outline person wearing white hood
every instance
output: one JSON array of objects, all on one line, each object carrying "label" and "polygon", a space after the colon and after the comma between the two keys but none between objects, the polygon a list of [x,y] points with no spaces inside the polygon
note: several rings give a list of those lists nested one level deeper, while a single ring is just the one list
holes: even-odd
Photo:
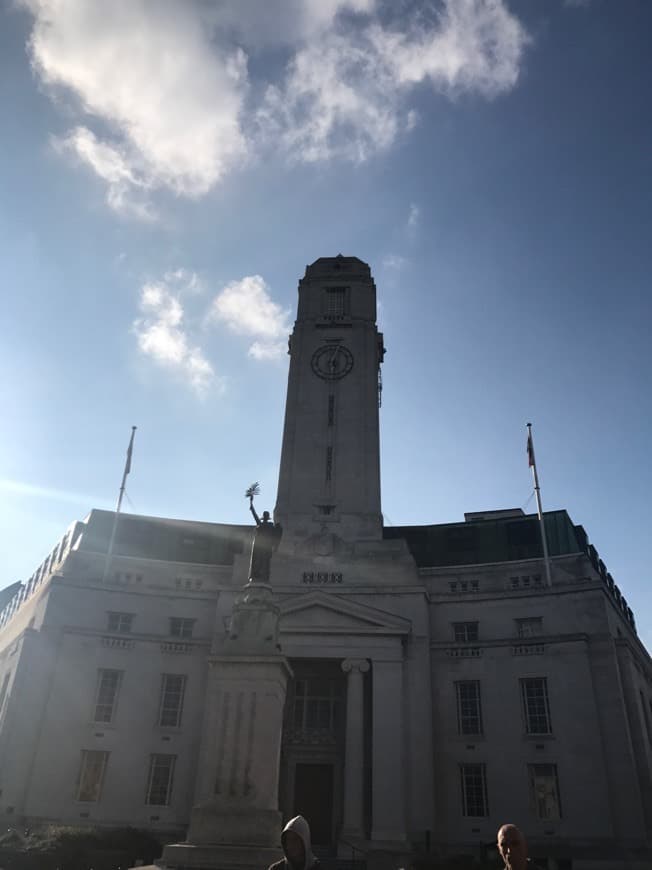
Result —
[{"label": "person wearing white hood", "polygon": [[288,822],[282,832],[281,841],[285,858],[271,865],[267,870],[319,870],[319,862],[312,852],[311,847],[311,837],[309,825],[304,816],[298,815]]}]

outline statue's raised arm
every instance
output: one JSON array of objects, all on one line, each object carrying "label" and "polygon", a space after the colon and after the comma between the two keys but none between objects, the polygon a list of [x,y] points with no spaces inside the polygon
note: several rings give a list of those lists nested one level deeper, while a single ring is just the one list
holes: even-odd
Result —
[{"label": "statue's raised arm", "polygon": [[256,511],[253,505],[253,501],[250,501],[250,503],[249,508],[253,516],[257,526],[261,525],[261,520]]},{"label": "statue's raised arm", "polygon": [[257,526],[259,526],[261,522],[260,518],[257,513],[255,509],[253,504],[253,500],[254,496],[259,494],[260,490],[260,486],[256,481],[245,491],[245,497],[249,499],[249,508],[253,516]]}]

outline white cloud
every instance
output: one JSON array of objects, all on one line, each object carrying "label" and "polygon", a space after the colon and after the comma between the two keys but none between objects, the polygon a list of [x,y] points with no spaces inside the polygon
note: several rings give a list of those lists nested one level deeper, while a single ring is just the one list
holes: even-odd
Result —
[{"label": "white cloud", "polygon": [[[184,323],[184,310],[179,298],[172,293],[166,280],[159,282],[146,283],[141,287],[140,308],[144,316],[134,321],[133,327],[141,352],[169,370],[174,372],[189,384],[199,396],[204,396],[212,386],[220,386],[221,382],[216,376],[213,366],[206,358],[201,348],[192,345]],[[192,286],[196,276],[184,270],[179,270],[171,275],[178,282],[180,273],[186,277],[186,286]]]},{"label": "white cloud", "polygon": [[383,62],[388,66],[397,85],[413,85],[427,80],[433,87],[451,95],[472,91],[487,97],[493,97],[514,87],[518,78],[521,55],[528,38],[522,25],[509,11],[502,0],[444,0],[443,11],[437,23],[431,27],[413,28],[407,31],[389,31],[376,25],[371,28],[371,38]]},{"label": "white cloud", "polygon": [[247,150],[239,118],[247,88],[246,55],[236,46],[216,48],[201,13],[201,5],[191,2],[153,2],[149,0],[112,0],[108,3],[94,3],[87,0],[22,0],[36,18],[29,44],[33,67],[45,85],[73,94],[85,116],[102,120],[121,142],[116,147],[99,141],[86,127],[77,128],[65,141],[109,184],[111,206],[121,210],[130,187],[166,187],[181,195],[198,196],[206,193]]},{"label": "white cloud", "polygon": [[264,104],[258,112],[258,119],[264,136],[274,142],[279,141],[292,157],[308,163],[339,157],[361,163],[377,150],[387,147],[394,141],[401,125],[406,127],[408,122],[401,112],[395,85],[386,66],[379,62],[378,55],[365,32],[355,34],[331,32],[320,41],[298,51],[289,65],[286,80],[281,86],[270,85],[266,92]]},{"label": "white cloud", "polygon": [[136,174],[125,155],[120,149],[99,141],[91,130],[79,125],[65,137],[52,140],[58,151],[72,153],[89,166],[107,185],[107,202],[111,208],[120,213],[133,216],[144,220],[153,220],[156,215],[148,201],[138,195],[141,191],[146,191],[151,187],[151,183]]},{"label": "white cloud", "polygon": [[399,271],[406,265],[407,261],[403,256],[394,254],[387,254],[382,261],[382,266],[387,269]]},{"label": "white cloud", "polygon": [[268,359],[280,357],[286,348],[287,335],[290,330],[289,320],[291,311],[284,309],[271,298],[268,285],[260,275],[253,275],[228,283],[213,300],[208,317],[209,322],[221,322],[237,334],[250,337],[255,339],[249,349],[249,354],[256,359]]},{"label": "white cloud", "polygon": [[411,203],[410,206],[407,221],[407,225],[408,229],[412,230],[416,229],[419,223],[420,217],[420,210],[419,206],[415,203]]},{"label": "white cloud", "polygon": [[265,15],[261,15],[261,0],[213,0],[211,8],[211,21],[224,32],[231,30],[241,43],[255,50],[262,46],[274,46],[293,45],[299,42],[318,38],[331,27],[339,14],[345,12],[360,14],[370,14],[376,6],[376,0],[264,0]]},{"label": "white cloud", "polygon": [[[200,331],[198,317],[196,330],[188,325],[183,300],[194,300],[204,287],[203,282],[195,272],[181,268],[167,271],[162,280],[145,282],[140,289],[139,306],[141,314],[132,324],[140,352],[191,386],[199,396],[204,397],[212,388],[223,389],[224,379],[218,377],[212,364],[207,358],[194,333]],[[260,275],[252,275],[229,283],[213,298],[203,320],[204,326],[222,325],[231,331],[251,339],[248,356],[261,361],[277,359],[286,352],[290,311],[282,308],[271,297],[268,286]]]},{"label": "white cloud", "polygon": [[[298,7],[301,11],[301,19],[305,35],[310,35],[321,32],[331,26],[340,11],[347,10],[357,13],[369,13],[373,11],[376,5],[376,0],[299,0]],[[287,6],[287,0],[280,0],[285,2]]]},{"label": "white cloud", "polygon": [[[120,213],[148,220],[156,216],[151,200],[161,188],[186,197],[203,197],[233,170],[270,148],[307,163],[339,157],[360,163],[414,129],[419,115],[409,103],[416,87],[424,83],[452,98],[469,91],[491,99],[517,84],[527,33],[502,0],[446,0],[402,5],[400,15],[392,4],[366,0],[266,0],[262,16],[260,0],[121,0],[101,3],[84,0],[17,0],[31,12],[35,21],[28,45],[34,71],[46,88],[77,120],[76,126],[57,141],[60,150],[75,154],[106,183],[108,205]],[[276,57],[288,58],[284,71],[277,75]],[[249,55],[255,58],[255,78],[250,78]],[[271,50],[275,63],[265,64]]]},{"label": "white cloud", "polygon": [[260,361],[271,360],[278,360],[287,350],[287,340],[285,341],[254,341],[248,349],[248,355],[255,359]]},{"label": "white cloud", "polygon": [[193,348],[189,353],[186,359],[186,370],[191,384],[196,389],[198,393],[203,394],[214,381],[215,375],[213,367],[210,363],[203,355],[199,348]]},{"label": "white cloud", "polygon": [[418,116],[404,104],[411,89],[423,82],[452,97],[469,91],[491,98],[514,87],[518,78],[522,54],[528,38],[523,26],[508,10],[502,0],[444,0],[442,13],[431,25],[403,22],[403,29],[391,29],[374,20],[362,27],[345,31],[335,28],[317,41],[300,49],[290,62],[284,84],[268,86],[264,104],[258,116],[262,129],[271,140],[279,140],[296,158],[308,162],[340,157],[360,162],[392,144],[400,133],[413,129]]},{"label": "white cloud", "polygon": [[164,275],[164,281],[169,285],[173,285],[179,293],[197,295],[203,293],[205,289],[204,284],[199,275],[195,272],[182,268],[178,268],[175,270],[169,270]]}]

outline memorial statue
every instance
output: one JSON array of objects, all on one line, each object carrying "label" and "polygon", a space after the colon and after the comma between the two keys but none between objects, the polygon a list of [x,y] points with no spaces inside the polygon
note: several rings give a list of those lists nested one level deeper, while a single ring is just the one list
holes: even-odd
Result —
[{"label": "memorial statue", "polygon": [[249,573],[249,582],[269,583],[271,556],[278,546],[282,532],[281,526],[272,522],[268,511],[264,511],[261,519],[254,508],[253,499],[260,491],[258,483],[254,483],[247,489],[245,496],[250,502],[249,507],[256,523],[256,529],[253,540]]}]

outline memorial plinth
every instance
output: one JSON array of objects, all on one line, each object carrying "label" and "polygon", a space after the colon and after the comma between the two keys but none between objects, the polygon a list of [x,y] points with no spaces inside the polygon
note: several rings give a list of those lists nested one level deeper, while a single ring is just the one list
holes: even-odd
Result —
[{"label": "memorial plinth", "polygon": [[283,715],[287,683],[291,670],[278,645],[278,609],[274,602],[272,590],[268,584],[249,582],[237,596],[229,629],[209,656],[206,707],[198,765],[196,796],[186,842],[166,846],[159,864],[171,870],[260,870],[282,856],[280,844],[281,814],[278,809],[278,787]]}]

